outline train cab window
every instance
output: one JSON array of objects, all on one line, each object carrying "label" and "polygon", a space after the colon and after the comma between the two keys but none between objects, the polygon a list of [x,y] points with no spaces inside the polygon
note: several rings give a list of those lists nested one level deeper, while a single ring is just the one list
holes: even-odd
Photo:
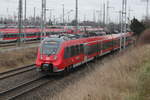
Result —
[{"label": "train cab window", "polygon": [[57,51],[58,53],[60,43],[59,43],[56,41],[46,41],[42,44],[41,49],[41,53],[47,55],[52,55],[57,54]]}]

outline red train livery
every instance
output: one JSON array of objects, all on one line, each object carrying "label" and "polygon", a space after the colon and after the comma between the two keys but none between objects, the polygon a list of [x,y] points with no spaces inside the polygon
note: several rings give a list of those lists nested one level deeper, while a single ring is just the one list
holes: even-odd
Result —
[{"label": "red train livery", "polygon": [[60,28],[56,29],[51,29],[49,28],[45,29],[46,35],[47,36],[41,36],[41,29],[39,28],[27,28],[23,29],[23,32],[21,33],[19,33],[19,30],[15,28],[9,28],[5,29],[0,29],[0,42],[5,42],[3,43],[8,42],[10,42],[15,41],[20,38],[23,40],[30,40],[43,38],[49,36],[50,34],[57,33],[61,33],[65,32],[64,29],[58,29]]},{"label": "red train livery", "polygon": [[[29,28],[31,27],[27,28],[29,27],[23,29],[22,31],[24,32],[20,33],[19,32],[18,28],[5,28],[0,29],[0,43],[15,42],[20,38],[22,41],[27,40],[39,40],[40,38],[44,38],[50,36],[52,34],[59,34],[64,33],[73,34],[80,33],[85,31],[84,28],[81,28],[76,31],[78,32],[73,31],[74,29],[73,27],[67,28],[69,26],[63,27],[65,26],[50,26],[45,29],[45,34],[46,32],[45,36],[41,36],[41,29],[38,27],[33,27]],[[104,30],[101,28],[87,28],[87,31],[92,32],[102,32],[100,33],[105,34]]]},{"label": "red train livery", "polygon": [[70,39],[65,39],[60,37],[58,38],[46,38],[41,44],[38,49],[38,52],[36,62],[36,67],[41,70],[39,71],[46,72],[55,72],[68,71],[72,68],[76,67],[80,65],[90,61],[94,59],[95,57],[104,55],[110,52],[120,48],[120,37],[125,36],[126,38],[126,46],[130,45],[132,43],[131,39],[131,35],[130,33],[127,33],[123,34],[115,34],[103,36],[95,36],[89,37],[87,36],[83,37],[82,34],[80,38],[78,35],[78,38],[72,40]]}]

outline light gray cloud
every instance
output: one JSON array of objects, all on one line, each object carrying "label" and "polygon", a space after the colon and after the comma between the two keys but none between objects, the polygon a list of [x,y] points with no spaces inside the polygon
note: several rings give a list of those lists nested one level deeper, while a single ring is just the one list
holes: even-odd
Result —
[{"label": "light gray cloud", "polygon": [[[93,16],[93,12],[94,10],[98,10],[102,8],[103,4],[107,2],[107,0],[79,0],[79,16],[80,20],[83,20],[86,14],[86,19],[88,20],[92,20]],[[67,12],[71,9],[75,9],[75,0],[47,0],[47,8],[54,9],[52,14],[58,17],[62,15],[62,3],[63,5],[64,3],[66,12]],[[10,17],[17,13],[18,4],[18,0],[0,0],[0,7],[1,7],[0,11],[0,15],[3,16],[7,16],[9,15]],[[128,0],[128,8],[132,9],[131,15],[132,17],[134,16],[140,19],[145,15],[145,3],[140,0]],[[36,14],[39,15],[40,15],[41,11],[41,0],[27,0],[27,14],[28,16],[32,16],[33,14],[33,8],[36,7]],[[118,16],[118,14],[114,12],[121,10],[121,8],[122,0],[109,0],[110,2],[110,6],[113,7],[114,7],[114,9],[110,9],[110,19],[114,21],[117,20]],[[74,13],[71,13],[70,17],[73,19],[74,17]],[[46,15],[49,16],[49,14]]]}]

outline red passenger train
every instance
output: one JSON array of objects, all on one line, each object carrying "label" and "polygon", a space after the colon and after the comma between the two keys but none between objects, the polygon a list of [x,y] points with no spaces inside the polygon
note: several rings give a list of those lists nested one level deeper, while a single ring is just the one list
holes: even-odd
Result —
[{"label": "red passenger train", "polygon": [[50,34],[57,33],[61,33],[65,32],[64,29],[57,28],[51,29],[53,28],[47,28],[45,29],[46,35],[47,36],[41,36],[41,29],[39,28],[27,28],[23,29],[23,32],[21,33],[18,32],[20,31],[16,28],[8,28],[6,29],[0,29],[0,42],[2,42],[2,43],[15,41],[20,38],[23,40],[30,40],[43,38],[50,35]]},{"label": "red passenger train", "polygon": [[36,62],[36,66],[40,71],[45,72],[49,72],[53,73],[54,72],[69,71],[69,70],[92,60],[98,56],[101,56],[106,54],[110,52],[120,48],[120,37],[125,36],[126,38],[126,46],[130,45],[132,43],[131,39],[131,35],[130,33],[126,33],[124,34],[116,34],[101,36],[97,35],[97,34],[92,36],[88,34],[82,34],[78,35],[76,34],[73,39],[66,36],[62,36],[51,38],[47,38],[44,40],[42,42],[38,49],[38,52]]},{"label": "red passenger train", "polygon": [[[13,42],[17,41],[18,39],[25,40],[36,40],[34,39],[38,40],[38,39],[47,37],[53,34],[59,34],[63,33],[74,34],[81,32],[80,33],[85,31],[83,27],[77,30],[77,32],[74,31],[74,27],[67,28],[70,26],[48,26],[45,30],[45,34],[46,32],[45,36],[41,36],[41,29],[38,27],[27,27],[22,30],[22,34],[21,32],[20,34],[18,28],[14,27],[2,28],[0,30],[0,43],[4,43]],[[92,32],[101,32],[102,34],[106,34],[105,33],[102,28],[87,28],[87,31]]]}]

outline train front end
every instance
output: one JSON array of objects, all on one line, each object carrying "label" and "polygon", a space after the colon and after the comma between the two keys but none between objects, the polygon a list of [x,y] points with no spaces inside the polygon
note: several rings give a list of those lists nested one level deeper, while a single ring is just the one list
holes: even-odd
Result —
[{"label": "train front end", "polygon": [[38,52],[36,62],[36,66],[39,71],[48,72],[57,72],[62,71],[59,68],[59,67],[61,63],[61,57],[59,56],[60,54],[61,44],[63,41],[62,39],[56,38],[47,38],[49,39],[45,39],[41,44],[38,49]]}]

